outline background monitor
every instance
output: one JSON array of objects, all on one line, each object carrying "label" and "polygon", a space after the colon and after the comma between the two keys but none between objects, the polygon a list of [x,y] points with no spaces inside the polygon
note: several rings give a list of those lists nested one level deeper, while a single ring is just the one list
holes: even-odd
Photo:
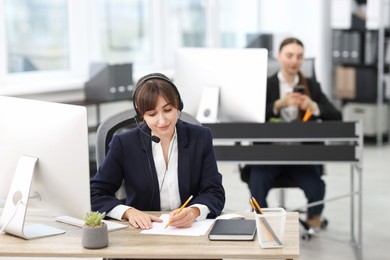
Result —
[{"label": "background monitor", "polygon": [[[268,53],[266,49],[233,49],[201,48],[182,48],[177,51],[175,67],[174,81],[180,92],[184,105],[183,111],[195,116],[202,122],[208,122],[199,117],[198,108],[201,107],[200,113],[209,112],[206,106],[210,106],[212,111],[214,104],[214,98],[209,98],[216,95],[213,89],[219,89],[219,100],[217,121],[222,122],[258,122],[263,123],[265,119],[267,70]],[[204,89],[209,89],[208,93],[201,98]]]},{"label": "background monitor", "polygon": [[[3,208],[14,177],[19,159],[24,156],[38,158],[32,177],[30,198],[16,198],[15,204],[20,200],[28,201],[27,209],[40,209],[33,212],[47,216],[69,215],[81,219],[90,208],[89,163],[88,140],[87,112],[85,107],[25,99],[0,96],[0,208]],[[30,178],[26,175],[12,183],[14,189],[23,191],[26,184],[24,180]],[[3,211],[0,226],[5,225],[3,217],[9,214],[19,214],[12,211],[7,213],[5,207]]]}]

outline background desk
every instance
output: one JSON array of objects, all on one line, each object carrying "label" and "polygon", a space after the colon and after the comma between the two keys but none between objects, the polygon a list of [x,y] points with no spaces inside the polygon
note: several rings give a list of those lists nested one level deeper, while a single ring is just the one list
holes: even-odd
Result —
[{"label": "background desk", "polygon": [[[211,129],[213,135],[214,147],[218,162],[245,164],[313,164],[336,163],[347,163],[351,165],[351,181],[350,190],[347,194],[328,199],[327,201],[347,197],[351,198],[351,239],[361,257],[362,235],[362,175],[363,135],[362,122],[335,122],[325,121],[327,122],[287,123],[226,123],[202,124]],[[355,172],[359,183],[355,184]],[[252,145],[255,141],[257,145]]]},{"label": "background desk", "polygon": [[[280,249],[262,249],[259,245],[256,237],[254,241],[209,241],[207,236],[192,237],[182,236],[172,236],[140,234],[140,230],[129,228],[111,232],[109,234],[109,247],[103,249],[91,250],[83,248],[81,242],[81,228],[76,227],[54,221],[53,217],[28,216],[29,222],[42,223],[50,225],[66,230],[66,234],[31,240],[26,240],[6,234],[0,235],[0,256],[37,257],[86,257],[129,258],[148,259],[152,258],[171,259],[221,259],[225,258],[236,259],[299,259],[299,235],[298,214],[294,212],[287,213],[284,241],[284,247]],[[152,213],[159,216],[161,212]],[[245,215],[250,213],[239,213]]]}]

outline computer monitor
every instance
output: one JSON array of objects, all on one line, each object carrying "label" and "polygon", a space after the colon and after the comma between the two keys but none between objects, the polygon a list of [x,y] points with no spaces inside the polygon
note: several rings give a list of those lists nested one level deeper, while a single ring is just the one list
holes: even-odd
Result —
[{"label": "computer monitor", "polygon": [[225,48],[221,49],[217,48],[182,48],[177,51],[176,56],[174,81],[180,92],[184,105],[184,111],[196,117],[201,123],[226,122],[256,122],[263,123],[265,119],[266,95],[267,68],[268,54],[267,49],[231,49]]},{"label": "computer monitor", "polygon": [[62,233],[60,230],[38,224],[29,226],[24,224],[25,218],[29,219],[30,214],[40,214],[47,216],[69,215],[75,217],[82,218],[90,209],[89,166],[87,112],[86,107],[11,97],[0,96],[0,208],[4,207],[1,218],[0,226],[4,231],[26,239]]}]

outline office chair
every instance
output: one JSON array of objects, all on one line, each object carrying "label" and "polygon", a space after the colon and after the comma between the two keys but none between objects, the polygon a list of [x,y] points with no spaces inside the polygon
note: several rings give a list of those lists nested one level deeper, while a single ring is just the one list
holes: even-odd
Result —
[{"label": "office chair", "polygon": [[[125,131],[132,128],[136,127],[136,123],[134,117],[136,113],[134,109],[130,109],[119,113],[112,116],[107,119],[100,124],[97,130],[96,139],[96,163],[97,169],[101,165],[109,149],[109,145],[114,135]],[[180,119],[186,122],[194,124],[200,125],[200,123],[196,118],[185,112],[181,111],[180,114]],[[124,186],[122,185],[120,189],[117,191],[116,196],[117,198],[121,199],[125,198]]]},{"label": "office chair", "polygon": [[136,127],[136,124],[134,118],[136,114],[135,110],[131,109],[132,110],[126,110],[112,116],[107,119],[101,123],[98,127],[96,135],[96,165],[98,168],[103,161],[107,153],[109,148],[109,144],[114,134],[124,131],[124,130]]}]

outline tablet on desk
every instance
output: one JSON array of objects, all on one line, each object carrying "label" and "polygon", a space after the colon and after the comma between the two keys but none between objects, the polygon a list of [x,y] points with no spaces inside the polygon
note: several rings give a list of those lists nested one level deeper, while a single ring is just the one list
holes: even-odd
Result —
[{"label": "tablet on desk", "polygon": [[[81,219],[69,216],[58,216],[60,217],[56,217],[56,221],[72,225],[79,227],[81,227],[83,226],[85,222]],[[106,223],[108,231],[113,231],[126,228],[128,227],[127,225],[105,220],[102,221],[105,223]]]}]

